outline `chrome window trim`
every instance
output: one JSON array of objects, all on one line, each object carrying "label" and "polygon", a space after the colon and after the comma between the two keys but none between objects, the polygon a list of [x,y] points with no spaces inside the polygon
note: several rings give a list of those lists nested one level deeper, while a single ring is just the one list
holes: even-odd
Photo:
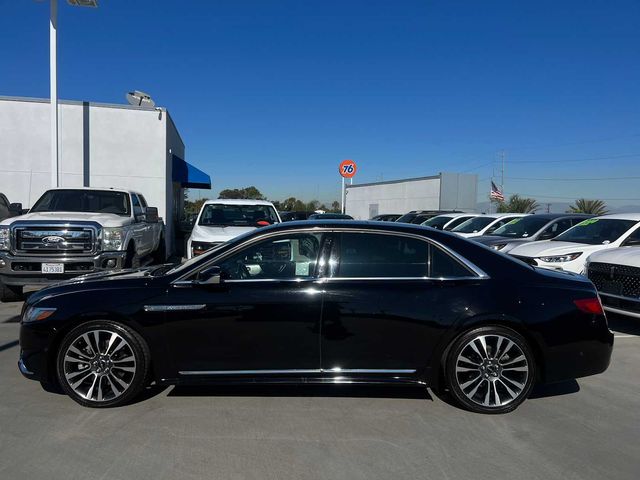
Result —
[{"label": "chrome window trim", "polygon": [[[435,277],[431,278],[427,277],[417,277],[414,279],[444,280],[457,279],[461,280],[470,278],[477,279],[490,279],[489,275],[473,263],[450,248],[435,240],[421,235],[405,232],[390,231],[374,229],[352,228],[318,227],[309,227],[311,228],[284,230],[263,235],[239,245],[221,255],[214,257],[197,268],[188,272],[171,282],[172,285],[180,284],[184,285],[184,279],[199,271],[215,264],[214,262],[222,261],[244,248],[271,238],[275,237],[301,233],[318,233],[322,234],[341,233],[359,233],[380,234],[413,238],[438,247],[461,263],[476,276],[466,277],[451,277],[443,278]],[[338,277],[311,277],[302,280],[325,280]],[[244,280],[225,280],[224,283],[246,281],[254,282],[259,280],[246,279]],[[386,277],[385,280],[397,280],[403,278],[397,277]],[[261,279],[265,280],[283,281],[285,279]],[[371,277],[370,279],[380,279],[385,277]]]},{"label": "chrome window trim", "polygon": [[335,368],[331,369],[272,369],[250,370],[214,370],[192,371],[179,371],[179,375],[250,375],[273,374],[312,374],[335,373],[342,374],[349,373],[372,374],[412,374],[416,372],[416,369],[346,369]]}]

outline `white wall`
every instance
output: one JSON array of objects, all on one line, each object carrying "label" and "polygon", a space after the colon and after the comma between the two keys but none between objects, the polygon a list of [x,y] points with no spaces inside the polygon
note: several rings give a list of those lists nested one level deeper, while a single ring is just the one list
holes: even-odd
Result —
[{"label": "white wall", "polygon": [[383,182],[375,184],[355,185],[347,187],[346,203],[346,213],[358,220],[365,220],[370,218],[370,205],[378,204],[378,214],[403,214],[411,210],[426,209],[438,209],[440,200],[440,177],[428,177],[420,179],[391,182]]}]

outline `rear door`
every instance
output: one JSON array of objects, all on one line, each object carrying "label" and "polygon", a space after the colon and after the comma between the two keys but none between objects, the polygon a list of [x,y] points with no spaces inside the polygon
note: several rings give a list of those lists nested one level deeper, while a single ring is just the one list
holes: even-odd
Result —
[{"label": "rear door", "polygon": [[444,250],[421,237],[391,233],[354,233],[336,233],[331,252],[329,277],[326,281],[325,288],[321,337],[322,367],[324,371],[358,375],[374,375],[384,374],[411,375],[427,366],[432,352],[447,327],[465,313],[465,297],[478,291],[479,276]]}]

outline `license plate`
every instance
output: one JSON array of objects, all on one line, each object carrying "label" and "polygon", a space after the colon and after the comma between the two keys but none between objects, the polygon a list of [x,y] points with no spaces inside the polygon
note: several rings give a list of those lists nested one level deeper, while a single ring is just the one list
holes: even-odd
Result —
[{"label": "license plate", "polygon": [[41,268],[41,273],[46,274],[63,274],[64,272],[64,264],[60,263],[42,263]]}]

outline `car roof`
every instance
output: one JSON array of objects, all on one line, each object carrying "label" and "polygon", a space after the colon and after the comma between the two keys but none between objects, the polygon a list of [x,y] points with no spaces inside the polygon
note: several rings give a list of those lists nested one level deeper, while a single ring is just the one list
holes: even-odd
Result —
[{"label": "car roof", "polygon": [[267,201],[263,200],[239,199],[214,199],[212,200],[207,200],[204,205],[214,204],[233,205],[266,205],[273,206],[272,202]]},{"label": "car roof", "polygon": [[573,213],[544,213],[542,214],[532,214],[531,217],[540,218],[551,220],[562,218],[589,218],[594,216],[589,214]]},{"label": "car roof", "polygon": [[603,215],[595,217],[596,218],[603,219],[626,220],[640,221],[640,213],[621,213],[619,214],[611,214]]},{"label": "car roof", "polygon": [[97,191],[111,191],[123,193],[135,194],[139,194],[138,192],[128,189],[124,188],[110,187],[74,187],[71,186],[67,187],[60,187],[50,188],[45,191],[56,191],[60,190],[65,191],[74,190]]}]

